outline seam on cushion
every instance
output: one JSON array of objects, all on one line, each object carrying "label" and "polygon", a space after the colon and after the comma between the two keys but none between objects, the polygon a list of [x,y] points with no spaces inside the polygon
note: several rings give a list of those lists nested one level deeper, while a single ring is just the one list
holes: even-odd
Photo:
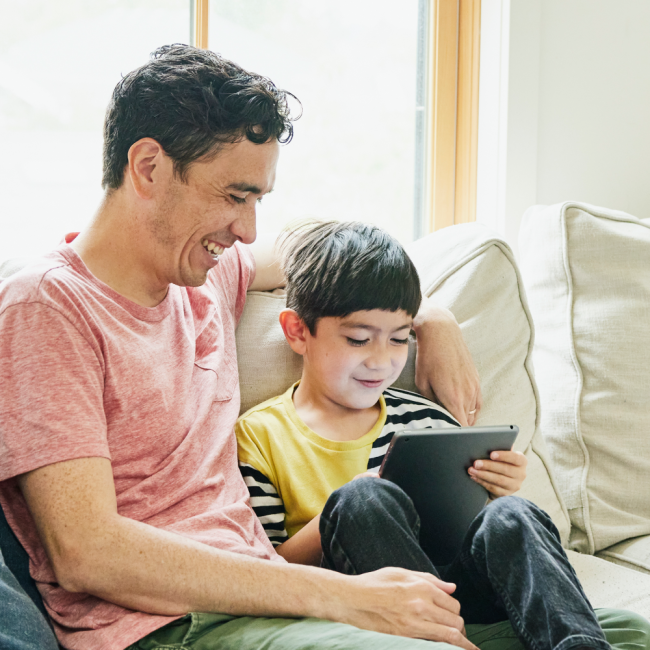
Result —
[{"label": "seam on cushion", "polygon": [[578,381],[574,398],[574,431],[579,446],[583,454],[584,465],[581,477],[580,492],[580,498],[582,509],[582,517],[589,545],[589,553],[593,554],[595,550],[595,543],[591,524],[587,486],[587,480],[590,468],[590,458],[589,451],[583,439],[581,427],[581,402],[583,394],[584,382],[582,370],[578,360],[574,338],[574,285],[570,266],[567,215],[569,209],[584,209],[572,203],[565,203],[561,208],[562,248],[563,260],[568,292],[567,309],[567,318],[569,326],[569,348],[573,364],[577,375]]},{"label": "seam on cushion", "polygon": [[492,246],[496,246],[506,258],[514,271],[517,282],[517,289],[521,305],[528,323],[530,334],[526,359],[524,365],[533,390],[536,405],[535,428],[531,437],[530,446],[536,453],[540,461],[545,469],[556,498],[564,515],[566,523],[570,532],[571,520],[568,511],[555,480],[552,468],[533,445],[533,441],[538,430],[541,416],[540,409],[540,400],[537,386],[531,366],[535,335],[534,323],[528,305],[520,272],[511,249],[505,241],[495,237],[490,237],[465,256],[455,265],[445,273],[432,282],[428,287],[422,289],[422,293],[428,297],[444,282],[464,266],[484,253]]},{"label": "seam on cushion", "polygon": [[641,568],[650,573],[650,564],[630,557],[623,554],[617,553],[610,551],[605,550],[598,553],[597,557],[610,557],[619,560],[627,565],[636,566]]}]

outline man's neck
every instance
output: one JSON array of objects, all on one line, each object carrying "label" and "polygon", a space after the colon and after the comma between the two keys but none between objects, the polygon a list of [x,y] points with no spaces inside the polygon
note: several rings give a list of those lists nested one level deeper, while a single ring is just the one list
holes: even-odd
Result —
[{"label": "man's neck", "polygon": [[165,297],[169,287],[156,279],[152,272],[153,266],[149,261],[146,253],[148,242],[143,240],[136,215],[131,214],[119,191],[105,197],[89,226],[70,244],[81,258],[92,274],[122,296],[144,307],[156,307]]},{"label": "man's neck", "polygon": [[350,441],[359,439],[368,433],[376,424],[381,412],[381,408],[379,403],[364,409],[353,409],[337,403],[330,399],[319,390],[316,383],[311,381],[304,371],[303,376],[299,385],[293,395],[293,402],[297,413],[305,425],[322,437],[334,441]]}]

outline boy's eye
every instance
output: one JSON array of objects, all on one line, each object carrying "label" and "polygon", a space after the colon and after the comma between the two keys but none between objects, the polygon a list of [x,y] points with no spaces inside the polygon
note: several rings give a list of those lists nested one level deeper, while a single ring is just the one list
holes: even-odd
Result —
[{"label": "boy's eye", "polygon": [[353,346],[358,347],[362,346],[368,343],[369,339],[359,340],[353,338],[347,337],[346,337],[349,344]]},{"label": "boy's eye", "polygon": [[394,339],[391,339],[393,343],[400,345],[407,345],[408,343],[408,338],[402,339],[392,338]]},{"label": "boy's eye", "polygon": [[246,202],[246,198],[239,197],[235,195],[231,194],[231,198],[236,202],[234,203],[242,204]]}]

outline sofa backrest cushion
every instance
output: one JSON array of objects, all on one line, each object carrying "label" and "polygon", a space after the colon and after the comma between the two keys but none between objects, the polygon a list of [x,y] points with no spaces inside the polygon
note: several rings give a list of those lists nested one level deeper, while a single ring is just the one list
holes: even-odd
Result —
[{"label": "sofa backrest cushion", "polygon": [[650,312],[650,219],[641,220],[624,213],[578,203],[566,203],[548,207],[536,206],[527,211],[522,224],[520,243],[523,276],[537,333],[533,359],[541,400],[541,424],[559,480],[559,486],[572,521],[571,548],[591,554],[626,539],[650,534]]},{"label": "sofa backrest cushion", "polygon": [[[418,241],[407,248],[418,270],[424,293],[451,310],[459,322],[480,374],[484,401],[478,424],[516,424],[521,428],[516,448],[526,452],[529,460],[528,475],[520,495],[534,501],[551,515],[565,540],[568,536],[568,517],[556,490],[538,423],[537,397],[530,359],[533,334],[531,321],[515,261],[507,244],[493,232],[478,224],[469,224],[445,229]],[[301,376],[301,358],[292,352],[286,343],[278,322],[278,314],[285,306],[282,292],[270,293],[250,292],[237,335],[242,411],[281,392]],[[415,344],[411,343],[408,362],[396,385],[415,391],[414,376]]]}]

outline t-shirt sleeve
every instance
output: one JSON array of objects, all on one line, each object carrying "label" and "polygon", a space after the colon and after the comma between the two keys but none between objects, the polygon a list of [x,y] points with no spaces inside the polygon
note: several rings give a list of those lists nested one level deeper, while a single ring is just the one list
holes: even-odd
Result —
[{"label": "t-shirt sleeve", "polygon": [[0,451],[0,481],[53,463],[84,457],[101,457],[110,458],[103,405],[104,372],[97,352],[68,319],[52,307],[33,302],[10,305],[0,316]]},{"label": "t-shirt sleeve", "polygon": [[273,546],[278,546],[289,538],[285,527],[286,517],[284,504],[273,481],[269,477],[273,475],[271,467],[257,441],[250,424],[240,420],[235,427],[238,444],[239,466],[249,493],[251,507],[257,516]]}]

